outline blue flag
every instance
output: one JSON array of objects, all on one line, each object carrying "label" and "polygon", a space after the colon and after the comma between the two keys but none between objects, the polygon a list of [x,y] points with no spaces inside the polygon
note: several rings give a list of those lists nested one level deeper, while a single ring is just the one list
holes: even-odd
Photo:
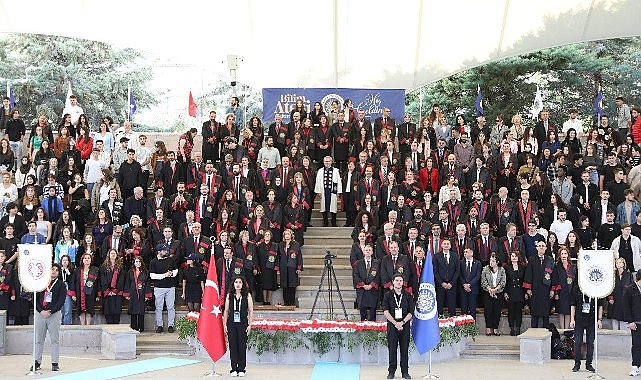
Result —
[{"label": "blue flag", "polygon": [[10,106],[11,109],[15,108],[16,104],[15,98],[13,90],[13,88],[10,88],[9,100]]},{"label": "blue flag", "polygon": [[602,104],[603,96],[601,88],[599,87],[594,103],[594,111],[598,119],[597,121],[598,123],[603,113],[603,106]]},{"label": "blue flag", "polygon": [[428,259],[432,254],[428,251],[426,260],[421,275],[420,282],[416,296],[416,307],[413,318],[412,329],[412,333],[417,350],[422,355],[436,347],[440,341],[440,333],[438,319],[437,306],[432,259]]},{"label": "blue flag", "polygon": [[131,118],[136,111],[137,109],[136,101],[131,92],[129,94],[129,117]]},{"label": "blue flag", "polygon": [[482,116],[484,115],[482,94],[480,89],[480,85],[477,85],[477,95],[475,105],[476,111],[476,115],[477,117]]}]

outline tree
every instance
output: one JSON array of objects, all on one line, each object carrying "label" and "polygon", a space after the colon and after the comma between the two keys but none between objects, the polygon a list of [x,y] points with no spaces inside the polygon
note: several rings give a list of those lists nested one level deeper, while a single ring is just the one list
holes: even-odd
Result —
[{"label": "tree", "polygon": [[127,87],[130,83],[139,109],[156,103],[155,95],[146,90],[152,76],[151,69],[143,63],[143,54],[133,49],[117,49],[106,43],[73,38],[27,34],[13,34],[0,41],[0,71],[7,77],[0,80],[3,85],[8,80],[13,88],[18,106],[26,123],[33,123],[39,114],[45,114],[54,124],[59,121],[64,107],[69,82],[93,128],[107,114],[117,120],[123,119],[128,111]]}]

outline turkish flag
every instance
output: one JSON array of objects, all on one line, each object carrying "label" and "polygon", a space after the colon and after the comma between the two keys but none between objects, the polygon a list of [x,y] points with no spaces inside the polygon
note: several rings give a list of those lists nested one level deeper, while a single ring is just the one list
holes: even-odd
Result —
[{"label": "turkish flag", "polygon": [[218,285],[215,260],[215,256],[213,254],[210,259],[209,268],[199,317],[197,327],[197,336],[205,349],[214,362],[218,361],[227,351],[223,325],[223,314],[222,309],[224,302],[225,294],[220,294],[220,289]]},{"label": "turkish flag", "polygon": [[189,93],[189,104],[188,108],[189,116],[196,117],[198,110],[198,108],[195,102],[194,101],[191,91]]}]

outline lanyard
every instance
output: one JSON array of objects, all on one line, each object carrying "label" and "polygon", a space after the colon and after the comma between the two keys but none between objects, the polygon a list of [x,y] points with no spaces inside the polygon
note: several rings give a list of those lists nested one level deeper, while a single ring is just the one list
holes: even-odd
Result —
[{"label": "lanyard", "polygon": [[394,294],[394,298],[397,308],[401,308],[402,299],[403,295],[401,292],[400,297],[397,298],[397,296],[395,292]]},{"label": "lanyard", "polygon": [[243,297],[239,298],[234,297],[234,311],[240,311],[241,307],[242,298]]},{"label": "lanyard", "polygon": [[56,279],[53,283],[46,287],[46,292],[49,293],[50,293],[53,287],[54,287],[58,280],[58,278],[56,278]]}]

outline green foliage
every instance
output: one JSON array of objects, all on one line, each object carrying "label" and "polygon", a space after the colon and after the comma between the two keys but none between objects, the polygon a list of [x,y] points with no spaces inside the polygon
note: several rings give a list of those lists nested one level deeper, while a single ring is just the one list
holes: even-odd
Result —
[{"label": "green foliage", "polygon": [[255,350],[257,355],[260,356],[266,352],[271,352],[276,354],[281,353],[285,353],[286,351],[295,350],[302,347],[309,348],[308,346],[297,331],[283,330],[274,331],[274,332],[258,329],[251,329],[248,339],[248,348]]},{"label": "green foliage", "polygon": [[5,78],[0,78],[0,84],[4,87],[7,79],[12,86],[20,110],[26,123],[33,123],[39,114],[43,113],[54,123],[58,122],[64,108],[69,82],[81,106],[90,120],[90,124],[96,129],[97,123],[104,115],[110,115],[116,120],[123,119],[128,109],[127,88],[130,84],[139,109],[156,103],[154,96],[146,90],[152,77],[151,69],[142,63],[142,53],[132,49],[117,49],[107,43],[63,37],[28,34],[14,34],[0,40],[0,73]]},{"label": "green foliage", "polygon": [[418,116],[419,93],[423,95],[423,115],[427,115],[431,109],[432,104],[438,104],[445,110],[451,125],[456,114],[463,114],[470,125],[474,125],[475,110],[474,106],[479,84],[483,95],[483,104],[486,117],[492,117],[502,112],[509,122],[512,115],[519,113],[527,119],[533,102],[537,83],[543,94],[544,106],[549,109],[555,122],[560,123],[567,119],[567,109],[578,108],[583,119],[590,122],[597,89],[600,84],[604,95],[604,112],[611,115],[614,111],[614,97],[625,96],[627,104],[641,104],[641,54],[639,47],[640,38],[616,39],[575,44],[552,48],[500,60],[452,75],[408,94],[406,102],[409,112]]},{"label": "green foliage", "polygon": [[369,330],[365,330],[350,334],[346,334],[347,338],[347,347],[349,352],[351,352],[356,348],[361,347],[366,350],[368,354],[372,354],[378,347],[383,347],[387,346],[387,336],[386,332]]},{"label": "green foliage", "polygon": [[197,323],[196,321],[188,319],[184,317],[180,317],[175,323],[175,327],[178,334],[178,340],[187,340],[188,337],[196,337]]},{"label": "green foliage", "polygon": [[344,346],[344,339],[342,333],[334,332],[316,332],[312,333],[305,333],[305,337],[308,339],[312,346],[313,351],[317,353],[321,356],[333,350],[338,349]]},{"label": "green foliage", "polygon": [[476,323],[472,323],[454,327],[448,327],[440,328],[440,334],[441,338],[440,342],[435,349],[437,351],[445,345],[450,345],[458,342],[464,338],[474,338],[478,333],[478,326]]}]

